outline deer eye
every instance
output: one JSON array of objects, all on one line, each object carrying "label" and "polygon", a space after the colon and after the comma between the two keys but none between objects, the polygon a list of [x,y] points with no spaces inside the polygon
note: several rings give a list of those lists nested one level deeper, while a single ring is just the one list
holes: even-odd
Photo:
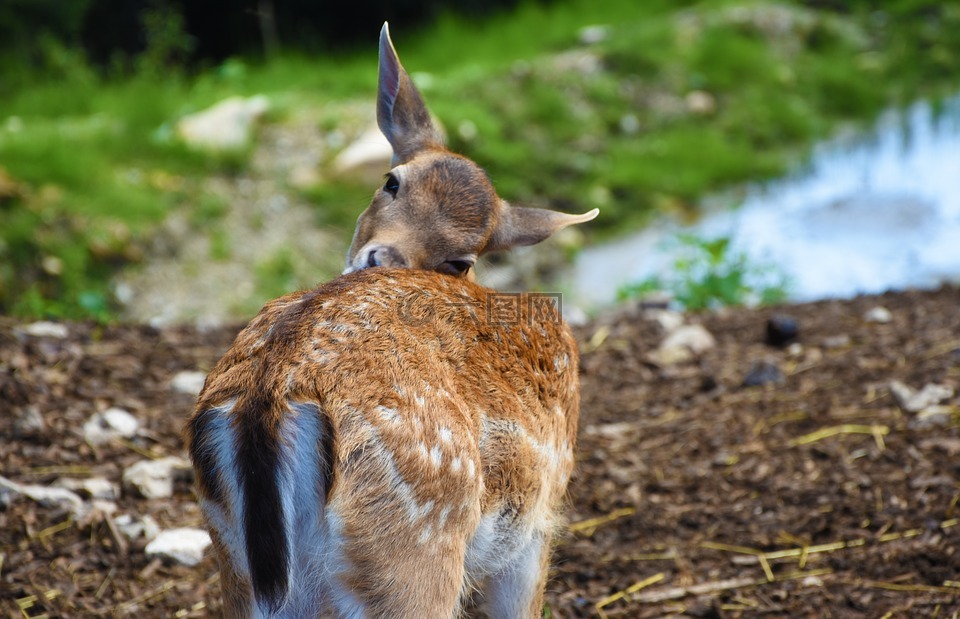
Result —
[{"label": "deer eye", "polygon": [[396,176],[391,173],[388,174],[384,185],[383,190],[388,193],[395,198],[399,189],[400,185],[399,181]]},{"label": "deer eye", "polygon": [[452,260],[441,263],[437,268],[439,272],[457,276],[463,276],[472,266],[472,262],[464,260]]}]

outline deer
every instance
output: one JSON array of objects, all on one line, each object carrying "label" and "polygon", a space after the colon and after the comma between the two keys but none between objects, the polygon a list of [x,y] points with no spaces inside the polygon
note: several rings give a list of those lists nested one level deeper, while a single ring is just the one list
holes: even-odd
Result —
[{"label": "deer", "polygon": [[594,219],[596,211],[580,215],[513,206],[498,196],[485,172],[471,160],[447,150],[422,98],[399,61],[385,23],[380,33],[377,122],[394,151],[390,173],[358,220],[342,276],[311,290],[293,292],[265,304],[211,370],[184,430],[200,505],[219,566],[225,616],[231,617],[453,618],[473,609],[495,618],[541,617],[551,546],[573,468],[579,409],[578,353],[575,340],[553,303],[528,293],[501,296],[473,281],[473,266],[482,254],[540,242],[562,228]]}]

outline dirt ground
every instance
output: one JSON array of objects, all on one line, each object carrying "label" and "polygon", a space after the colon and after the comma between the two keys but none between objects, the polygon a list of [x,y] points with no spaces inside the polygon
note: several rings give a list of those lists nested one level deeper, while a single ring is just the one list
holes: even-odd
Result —
[{"label": "dirt ground", "polygon": [[[930,382],[960,388],[960,289],[933,290],[756,310],[735,310],[689,316],[686,321],[703,324],[716,338],[717,346],[696,359],[666,367],[652,363],[650,355],[663,338],[660,325],[640,310],[624,310],[580,328],[583,396],[578,468],[570,490],[569,525],[558,544],[548,593],[549,617],[957,617],[960,613],[960,405],[955,394],[921,415],[900,410],[888,387],[894,379],[918,389]],[[66,338],[28,336],[15,321],[0,318],[0,475],[19,483],[49,485],[61,478],[103,477],[119,485],[123,469],[146,457],[184,455],[179,432],[194,398],[170,389],[176,372],[209,369],[237,331],[69,324]],[[198,617],[219,614],[219,581],[211,558],[192,568],[165,564],[144,555],[145,539],[128,540],[116,527],[122,515],[152,516],[163,529],[202,524],[189,482],[181,482],[172,499],[141,499],[126,491],[116,501],[117,511],[97,511],[77,521],[65,510],[0,491],[0,610],[8,617],[72,617],[87,616]],[[138,437],[93,448],[83,440],[82,426],[93,413],[120,406],[142,423]],[[799,324],[799,344],[782,349],[764,343],[766,321],[773,313],[788,313]],[[885,324],[864,320],[865,313],[878,305],[888,309],[893,319]],[[760,374],[776,379],[759,387],[744,385]]]}]

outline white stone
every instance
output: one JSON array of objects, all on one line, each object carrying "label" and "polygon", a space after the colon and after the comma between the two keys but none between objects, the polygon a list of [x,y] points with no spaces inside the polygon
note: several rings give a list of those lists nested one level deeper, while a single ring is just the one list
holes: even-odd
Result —
[{"label": "white stone", "polygon": [[269,110],[269,101],[264,95],[258,95],[250,98],[232,97],[220,102],[209,108],[182,118],[176,123],[176,134],[190,147],[215,151],[226,151],[242,149],[249,144],[254,124]]},{"label": "white stone", "polygon": [[27,335],[35,337],[48,337],[58,339],[63,339],[69,336],[68,328],[63,324],[45,321],[39,321],[23,326],[20,330]]},{"label": "white stone", "polygon": [[160,532],[145,548],[145,552],[148,557],[159,557],[171,560],[177,563],[188,566],[194,566],[202,561],[205,549],[212,543],[209,534],[204,530],[192,528],[177,528]]},{"label": "white stone", "polygon": [[609,37],[611,29],[609,25],[589,25],[582,28],[579,32],[579,39],[582,44],[587,45],[593,45],[604,41]]},{"label": "white stone", "polygon": [[652,361],[660,365],[671,365],[687,361],[700,355],[716,346],[716,341],[706,328],[698,324],[680,326],[668,334],[657,349],[651,356]]},{"label": "white stone", "polygon": [[131,514],[124,514],[117,517],[114,521],[118,528],[126,537],[132,541],[142,536],[148,541],[152,540],[160,534],[161,530],[155,519],[148,515],[143,516],[140,520],[136,520]]},{"label": "white stone", "polygon": [[170,456],[156,460],[143,460],[126,469],[123,474],[123,482],[125,487],[134,489],[142,496],[147,499],[162,498],[169,498],[173,493],[174,482],[178,479],[189,478],[191,470],[190,464],[182,458],[175,456]]},{"label": "white stone", "polygon": [[24,485],[0,476],[0,487],[7,490],[16,496],[24,496],[44,506],[64,506],[76,517],[80,517],[88,512],[89,508],[77,494],[65,488],[34,485]]},{"label": "white stone", "polygon": [[181,371],[174,376],[171,381],[171,386],[174,391],[194,396],[199,395],[203,387],[206,376],[205,373],[197,371]]},{"label": "white stone", "polygon": [[884,307],[880,306],[876,306],[867,311],[864,315],[863,319],[867,322],[882,324],[885,324],[891,322],[893,318],[892,313]]},{"label": "white stone", "polygon": [[102,445],[119,438],[130,438],[136,435],[139,428],[139,422],[132,414],[122,409],[113,407],[102,412],[94,414],[83,426],[84,439],[91,445]]},{"label": "white stone", "polygon": [[117,485],[104,478],[93,477],[95,478],[78,479],[72,478],[61,478],[54,482],[54,485],[60,487],[73,491],[82,493],[93,499],[109,501],[117,500],[120,495]]},{"label": "white stone", "polygon": [[889,383],[890,392],[899,407],[906,412],[916,413],[945,401],[954,396],[954,390],[951,386],[928,383],[919,391],[899,381],[894,380]]},{"label": "white stone", "polygon": [[353,142],[337,155],[333,162],[333,169],[338,176],[367,180],[374,178],[380,179],[389,168],[393,154],[392,147],[376,125],[370,127]]},{"label": "white stone", "polygon": [[659,309],[657,310],[650,310],[647,315],[658,324],[663,333],[669,334],[680,328],[684,323],[684,317],[682,313],[670,310]]}]

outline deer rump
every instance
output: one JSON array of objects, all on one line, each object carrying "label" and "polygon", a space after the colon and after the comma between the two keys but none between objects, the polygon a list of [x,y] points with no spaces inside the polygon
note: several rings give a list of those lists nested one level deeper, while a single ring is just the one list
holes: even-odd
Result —
[{"label": "deer rump", "polygon": [[[554,308],[529,295],[505,295],[490,302],[493,292],[465,280],[423,271],[376,268],[349,274],[317,289],[287,295],[268,304],[239,335],[209,376],[186,431],[196,470],[202,509],[211,527],[228,616],[315,616],[327,612],[347,616],[428,616],[453,596],[461,605],[486,580],[510,571],[535,574],[545,569],[554,520],[572,469],[578,409],[577,352],[573,338]],[[489,310],[503,299],[510,307],[496,316]],[[525,587],[514,578],[506,587]]]}]

